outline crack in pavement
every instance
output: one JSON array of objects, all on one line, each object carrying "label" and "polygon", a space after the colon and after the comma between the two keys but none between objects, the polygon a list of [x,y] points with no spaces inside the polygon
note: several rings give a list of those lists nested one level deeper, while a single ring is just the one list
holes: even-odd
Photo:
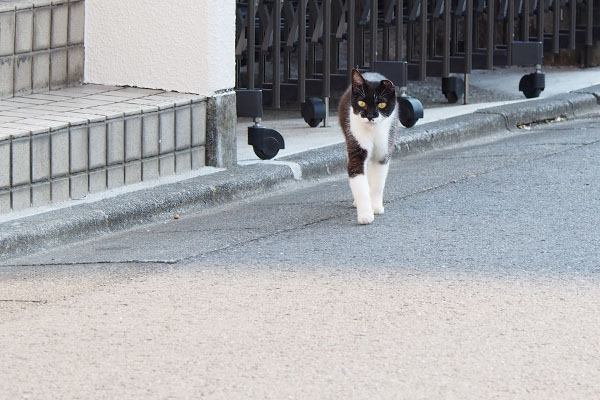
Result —
[{"label": "crack in pavement", "polygon": [[23,303],[28,303],[41,304],[45,304],[49,302],[46,300],[33,300],[13,299],[0,299],[0,302],[4,302]]},{"label": "crack in pavement", "polygon": [[226,232],[239,230],[243,230],[250,231],[263,229],[263,227],[241,227],[239,228],[219,228],[197,229],[193,229],[171,230],[160,230],[156,231],[146,232],[146,234],[151,235],[170,233],[187,233],[194,232],[198,233],[205,232]]},{"label": "crack in pavement", "polygon": [[274,232],[254,238],[235,243],[232,243],[222,247],[208,251],[202,252],[195,255],[190,256],[182,258],[178,263],[192,261],[202,258],[215,253],[250,243],[257,242],[263,239],[269,238],[284,233],[295,231],[301,229],[340,217],[347,214],[347,212],[327,217],[303,224],[284,229],[278,230]]},{"label": "crack in pavement", "polygon": [[102,260],[100,261],[91,261],[71,262],[37,263],[26,263],[4,264],[0,264],[0,269],[4,268],[21,267],[42,267],[65,266],[103,265],[107,265],[114,264],[112,265],[125,264],[145,264],[149,265],[156,264],[171,265],[175,264],[180,260],[132,260],[110,261]]}]

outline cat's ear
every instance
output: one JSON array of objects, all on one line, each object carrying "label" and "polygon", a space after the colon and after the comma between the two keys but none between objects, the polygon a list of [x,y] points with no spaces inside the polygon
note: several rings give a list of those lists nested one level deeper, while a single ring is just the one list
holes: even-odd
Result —
[{"label": "cat's ear", "polygon": [[364,79],[358,70],[353,68],[352,71],[352,86],[355,87],[363,86],[365,83]]},{"label": "cat's ear", "polygon": [[388,89],[393,89],[394,87],[394,85],[392,81],[388,80],[382,80],[380,84],[385,88]]},{"label": "cat's ear", "polygon": [[392,81],[385,79],[387,80],[383,80],[380,82],[380,86],[383,90],[383,92],[394,91],[395,91],[395,87]]}]

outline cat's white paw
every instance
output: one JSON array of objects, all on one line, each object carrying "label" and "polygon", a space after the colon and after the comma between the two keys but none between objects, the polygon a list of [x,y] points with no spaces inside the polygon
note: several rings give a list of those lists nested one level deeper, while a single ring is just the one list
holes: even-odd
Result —
[{"label": "cat's white paw", "polygon": [[374,214],[371,212],[365,212],[363,213],[358,213],[358,217],[357,219],[359,224],[364,225],[366,224],[370,224],[374,219]]},{"label": "cat's white paw", "polygon": [[354,207],[356,208],[357,206],[356,200],[353,200],[353,204],[352,202],[353,206]]},{"label": "cat's white paw", "polygon": [[384,208],[383,204],[379,204],[375,205],[374,203],[373,208],[373,213],[377,215],[385,214],[384,213]]}]

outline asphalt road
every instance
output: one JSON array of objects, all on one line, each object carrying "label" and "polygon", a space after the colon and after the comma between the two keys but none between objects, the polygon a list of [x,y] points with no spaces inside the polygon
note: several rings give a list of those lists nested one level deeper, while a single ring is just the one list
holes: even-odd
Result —
[{"label": "asphalt road", "polygon": [[357,225],[346,177],[340,176],[317,182],[305,182],[261,198],[237,202],[171,220],[8,261],[0,266],[0,399],[178,398],[447,399],[595,399],[600,398],[600,118],[539,125],[490,143],[424,153],[392,161],[386,194],[386,213],[367,226]]}]

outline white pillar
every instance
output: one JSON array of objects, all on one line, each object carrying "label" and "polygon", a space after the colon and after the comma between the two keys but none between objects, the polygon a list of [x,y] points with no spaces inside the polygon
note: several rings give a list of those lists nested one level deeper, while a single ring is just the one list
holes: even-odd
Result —
[{"label": "white pillar", "polygon": [[235,83],[235,1],[229,0],[86,0],[85,47],[85,83],[124,85],[180,91],[210,96],[219,91],[233,88]]}]

